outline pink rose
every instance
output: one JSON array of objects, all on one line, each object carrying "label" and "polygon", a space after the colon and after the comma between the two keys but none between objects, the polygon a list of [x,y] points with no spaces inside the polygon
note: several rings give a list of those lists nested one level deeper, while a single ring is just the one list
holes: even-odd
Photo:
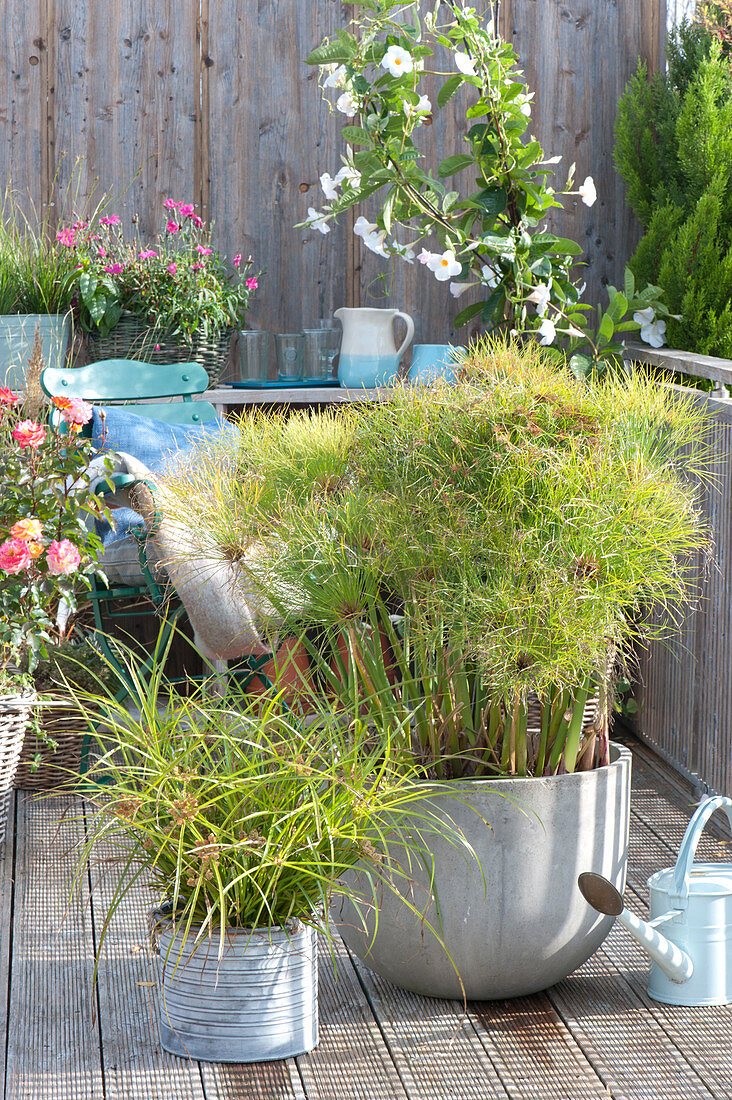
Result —
[{"label": "pink rose", "polygon": [[251,277],[246,280],[245,286],[250,290],[254,290],[258,289],[258,277]]},{"label": "pink rose", "polygon": [[200,253],[200,254],[204,256],[208,256],[212,254],[212,249],[203,246],[199,244],[200,245],[196,245],[196,251]]},{"label": "pink rose", "polygon": [[202,219],[195,213],[191,215],[191,221],[197,228],[201,228],[203,224]]},{"label": "pink rose", "polygon": [[18,404],[18,396],[6,387],[0,387],[0,406],[4,405],[11,406]]},{"label": "pink rose", "polygon": [[68,575],[76,571],[81,561],[81,556],[77,548],[67,539],[52,540],[46,555],[49,572],[54,575]]},{"label": "pink rose", "polygon": [[46,437],[46,431],[43,426],[29,419],[17,423],[17,427],[11,432],[12,437],[16,440],[21,448],[29,447],[37,450],[43,443]]},{"label": "pink rose", "polygon": [[121,223],[121,219],[118,215],[112,215],[110,216],[104,216],[100,218],[100,225],[107,226],[113,226]]},{"label": "pink rose", "polygon": [[52,403],[60,412],[62,419],[68,423],[79,425],[87,424],[92,418],[93,414],[93,406],[80,398],[56,397],[52,398]]},{"label": "pink rose", "polygon": [[241,263],[242,258],[241,254],[236,254],[233,259],[233,265],[237,270]]},{"label": "pink rose", "polygon": [[27,543],[24,539],[12,538],[0,544],[0,568],[9,574],[17,574],[27,569],[33,560]]},{"label": "pink rose", "polygon": [[166,270],[171,276],[175,276],[177,272],[177,263],[173,262],[167,266]]},{"label": "pink rose", "polygon": [[166,228],[168,233],[175,234],[179,231],[180,226],[177,222],[172,219],[168,221]]},{"label": "pink rose", "polygon": [[157,252],[153,250],[145,250],[139,254],[138,258],[141,260],[145,260],[157,257]]},{"label": "pink rose", "polygon": [[169,210],[173,210],[182,205],[171,198],[169,198],[164,201],[163,206]]},{"label": "pink rose", "polygon": [[195,210],[194,206],[191,204],[181,204],[179,208],[179,214],[184,217],[192,218],[194,214]]},{"label": "pink rose", "polygon": [[75,246],[75,230],[67,227],[58,231],[56,235],[57,241],[66,247],[71,248]]},{"label": "pink rose", "polygon": [[43,533],[41,521],[34,517],[27,517],[16,522],[10,529],[11,538],[15,540],[32,541],[39,541],[42,537]]},{"label": "pink rose", "polygon": [[103,269],[105,272],[113,275],[117,275],[121,274],[124,270],[124,265],[118,263],[114,263],[114,264],[106,266]]}]

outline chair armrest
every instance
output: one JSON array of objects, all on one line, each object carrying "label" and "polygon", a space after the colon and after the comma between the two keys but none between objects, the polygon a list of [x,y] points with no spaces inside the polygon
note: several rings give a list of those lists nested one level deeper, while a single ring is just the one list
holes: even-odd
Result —
[{"label": "chair armrest", "polygon": [[110,473],[100,480],[95,489],[100,496],[114,495],[118,492],[126,490],[130,506],[135,511],[142,515],[144,522],[144,527],[137,525],[137,530],[133,532],[140,535],[151,536],[157,532],[162,518],[156,504],[155,495],[157,487],[151,478],[142,478],[132,474],[118,473]]}]

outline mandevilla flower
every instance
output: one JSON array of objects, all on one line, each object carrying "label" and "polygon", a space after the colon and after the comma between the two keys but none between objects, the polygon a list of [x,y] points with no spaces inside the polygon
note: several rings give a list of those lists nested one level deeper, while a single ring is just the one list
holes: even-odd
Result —
[{"label": "mandevilla flower", "polygon": [[32,561],[32,557],[26,539],[12,538],[0,544],[0,569],[9,574],[18,574],[28,569]]},{"label": "mandevilla flower", "polygon": [[543,317],[547,310],[551,295],[550,287],[544,283],[538,283],[527,297],[527,301],[533,302],[536,306],[536,312],[538,316]]},{"label": "mandevilla flower", "polygon": [[46,429],[41,425],[29,419],[27,419],[19,422],[15,429],[12,430],[11,434],[21,448],[25,448],[38,449],[43,443],[46,437]]},{"label": "mandevilla flower", "polygon": [[338,188],[339,182],[326,172],[320,175],[320,182],[323,193],[326,200],[331,201],[338,198]]},{"label": "mandevilla flower", "polygon": [[652,306],[633,313],[633,321],[640,326],[640,336],[643,341],[654,347],[659,348],[663,346],[665,342],[666,322],[658,319]]},{"label": "mandevilla flower", "polygon": [[77,570],[82,558],[78,549],[66,538],[59,540],[53,540],[49,545],[46,556],[49,572],[55,576],[69,575]]},{"label": "mandevilla flower", "polygon": [[414,72],[414,60],[411,54],[407,50],[395,44],[388,47],[381,63],[383,68],[387,70],[393,78]]},{"label": "mandevilla flower", "polygon": [[324,235],[330,233],[331,227],[327,223],[327,215],[323,214],[311,207],[308,207],[308,224],[311,229],[317,230]]},{"label": "mandevilla flower", "polygon": [[356,188],[360,187],[361,181],[361,173],[354,168],[348,165],[344,165],[338,171],[334,179],[334,183],[338,185],[342,184],[346,186]]},{"label": "mandevilla flower", "polygon": [[554,322],[546,317],[540,326],[538,330],[542,337],[540,341],[541,345],[547,346],[553,343],[556,337],[556,328]]},{"label": "mandevilla flower", "polygon": [[376,223],[369,222],[367,218],[363,216],[359,216],[356,220],[353,231],[356,236],[364,237],[377,231],[378,228]]},{"label": "mandevilla flower", "polygon": [[347,72],[345,66],[335,64],[331,66],[324,66],[324,70],[330,70],[330,74],[325,80],[323,84],[323,88],[344,88],[347,81]]},{"label": "mandevilla flower", "polygon": [[441,254],[434,254],[427,262],[427,267],[434,273],[437,280],[442,282],[447,281],[460,273],[462,269],[462,264],[456,258],[453,250],[447,250]]},{"label": "mandevilla flower", "polygon": [[336,103],[336,108],[348,117],[353,118],[359,110],[359,104],[358,100],[351,91],[345,91],[338,99]]},{"label": "mandevilla flower", "polygon": [[459,71],[465,75],[476,76],[476,61],[463,51],[455,51],[454,56],[455,64]]},{"label": "mandevilla flower", "polygon": [[577,189],[583,203],[588,207],[592,207],[595,202],[597,197],[595,185],[591,176],[587,176],[583,184]]}]

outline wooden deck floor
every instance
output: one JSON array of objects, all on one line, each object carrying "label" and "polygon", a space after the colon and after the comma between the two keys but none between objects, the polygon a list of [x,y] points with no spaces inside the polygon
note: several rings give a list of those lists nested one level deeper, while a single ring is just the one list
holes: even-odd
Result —
[{"label": "wooden deck floor", "polygon": [[[678,1009],[655,1004],[645,994],[647,967],[645,956],[621,929],[614,930],[604,948],[577,973],[545,994],[512,1001],[462,1005],[420,998],[394,988],[342,954],[336,982],[327,959],[321,964],[321,1042],[313,1054],[289,1062],[252,1066],[201,1065],[165,1055],[156,1045],[154,974],[145,949],[144,907],[129,903],[108,940],[96,995],[92,986],[94,946],[101,918],[101,892],[67,912],[70,827],[58,821],[72,797],[38,800],[20,792],[13,827],[0,857],[1,998],[7,1013],[5,1043],[0,1045],[0,1076],[5,1100],[402,1100],[721,1100],[732,1097],[732,1009]],[[647,875],[673,862],[691,810],[692,796],[655,764],[645,748],[635,752],[628,905],[645,915]],[[707,838],[699,851],[707,858],[729,858],[728,846]]]}]

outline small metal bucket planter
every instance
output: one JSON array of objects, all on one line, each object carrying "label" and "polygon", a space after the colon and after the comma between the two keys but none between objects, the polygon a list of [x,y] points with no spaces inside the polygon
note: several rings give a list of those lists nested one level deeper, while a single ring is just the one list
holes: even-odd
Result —
[{"label": "small metal bucket planter", "polygon": [[221,959],[217,932],[195,943],[195,926],[186,939],[181,928],[176,932],[169,924],[162,927],[158,942],[161,994],[161,1043],[172,1054],[203,1061],[244,1063],[283,1059],[308,1052],[318,1044],[317,995],[317,932],[299,922],[287,931],[279,928],[228,931]]}]

